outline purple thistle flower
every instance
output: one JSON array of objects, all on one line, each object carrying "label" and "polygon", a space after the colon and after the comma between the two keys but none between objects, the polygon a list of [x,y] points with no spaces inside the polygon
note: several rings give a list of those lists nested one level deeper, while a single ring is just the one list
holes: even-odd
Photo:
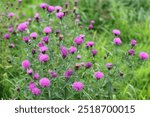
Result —
[{"label": "purple thistle flower", "polygon": [[95,72],[94,75],[97,80],[102,79],[100,78],[104,78],[104,74],[101,72]]},{"label": "purple thistle flower", "polygon": [[136,44],[138,42],[134,39],[132,39],[131,41],[131,45],[133,48]]},{"label": "purple thistle flower", "polygon": [[41,3],[40,6],[41,9],[47,9],[48,5],[45,3]]},{"label": "purple thistle flower", "polygon": [[85,65],[86,68],[88,69],[92,67],[92,63],[91,62],[87,62]]},{"label": "purple thistle flower", "polygon": [[94,42],[92,41],[90,41],[86,43],[86,48],[93,47],[94,46]]},{"label": "purple thistle flower", "polygon": [[77,36],[74,40],[74,41],[77,45],[81,45],[84,41],[80,36],[78,38]]},{"label": "purple thistle flower", "polygon": [[43,87],[49,87],[51,85],[51,81],[47,78],[43,77],[45,78],[41,78],[39,82],[40,86]]},{"label": "purple thistle flower", "polygon": [[13,11],[12,13],[11,11],[9,14],[8,12],[8,18],[12,18],[14,15]]},{"label": "purple thistle flower", "polygon": [[66,58],[68,54],[68,51],[65,46],[61,46],[60,49],[61,54],[63,58]]},{"label": "purple thistle flower", "polygon": [[120,30],[116,29],[115,29],[111,32],[116,36],[120,35]]},{"label": "purple thistle flower", "polygon": [[10,35],[8,34],[6,34],[2,37],[5,39],[9,39],[10,37]]},{"label": "purple thistle flower", "polygon": [[35,79],[39,79],[39,77],[40,77],[38,73],[34,73],[33,78]]},{"label": "purple thistle flower", "polygon": [[131,54],[131,56],[135,55],[135,51],[132,49],[131,48],[128,52],[130,56]]},{"label": "purple thistle flower", "polygon": [[14,48],[15,47],[14,43],[11,43],[9,46],[9,48]]},{"label": "purple thistle flower", "polygon": [[42,39],[42,41],[44,41],[46,43],[50,42],[49,41],[49,37],[48,36],[44,36]]},{"label": "purple thistle flower", "polygon": [[55,6],[55,10],[58,12],[62,11],[62,7],[60,6]]},{"label": "purple thistle flower", "polygon": [[68,79],[73,75],[73,70],[72,69],[68,69],[68,70],[64,72],[64,77]]},{"label": "purple thistle flower", "polygon": [[62,19],[64,17],[64,13],[63,12],[59,12],[57,13],[56,14],[57,18]]},{"label": "purple thistle flower", "polygon": [[25,60],[22,62],[22,66],[24,69],[28,69],[30,66],[30,61],[29,60]]},{"label": "purple thistle flower", "polygon": [[91,52],[94,57],[97,53],[97,50],[95,49],[94,48]]},{"label": "purple thistle flower", "polygon": [[48,47],[44,46],[43,46],[39,48],[39,51],[42,53],[46,53],[46,52],[48,49]]},{"label": "purple thistle flower", "polygon": [[31,93],[37,96],[41,94],[41,90],[39,88],[35,87],[36,88],[33,88],[31,92],[33,92]]},{"label": "purple thistle flower", "polygon": [[40,16],[39,13],[37,13],[34,15],[34,19],[38,22],[40,20]]},{"label": "purple thistle flower", "polygon": [[72,88],[76,91],[79,91],[83,90],[84,86],[82,82],[77,81],[72,84]]},{"label": "purple thistle flower", "polygon": [[119,38],[114,38],[114,44],[117,45],[121,45],[122,43],[121,39]]},{"label": "purple thistle flower", "polygon": [[34,39],[36,39],[38,36],[39,35],[35,32],[34,32],[30,34],[30,37]]},{"label": "purple thistle flower", "polygon": [[77,55],[77,59],[80,60],[81,59],[81,55]]},{"label": "purple thistle flower", "polygon": [[56,78],[58,76],[56,72],[52,71],[49,71],[49,72],[51,76],[51,77]]},{"label": "purple thistle flower", "polygon": [[113,64],[111,63],[107,63],[106,66],[108,69],[109,70],[111,70],[113,68]]},{"label": "purple thistle flower", "polygon": [[40,47],[43,47],[44,45],[44,41],[43,43],[42,41],[38,43],[39,48]]},{"label": "purple thistle flower", "polygon": [[147,60],[149,57],[148,53],[144,52],[140,52],[139,55],[140,59],[143,60]]},{"label": "purple thistle flower", "polygon": [[28,86],[29,90],[32,91],[32,89],[36,87],[36,84],[34,82],[30,82]]},{"label": "purple thistle flower", "polygon": [[33,71],[30,67],[28,70],[27,68],[27,73],[28,75],[32,75],[33,73]]},{"label": "purple thistle flower", "polygon": [[93,29],[93,24],[90,24],[88,29],[91,30]]},{"label": "purple thistle flower", "polygon": [[46,54],[39,54],[39,57],[38,58],[40,62],[47,62],[49,60],[49,56]]},{"label": "purple thistle flower", "polygon": [[26,22],[22,22],[24,23],[20,23],[17,28],[18,31],[21,32],[26,31],[28,27],[28,23]]},{"label": "purple thistle flower", "polygon": [[72,55],[73,54],[77,51],[77,48],[73,46],[72,45],[69,49],[69,51]]},{"label": "purple thistle flower", "polygon": [[53,6],[48,6],[47,9],[48,12],[52,13],[55,9],[55,7]]},{"label": "purple thistle flower", "polygon": [[24,42],[28,43],[30,39],[29,36],[24,36],[23,39]]},{"label": "purple thistle flower", "polygon": [[51,27],[46,27],[45,26],[44,31],[46,34],[47,35],[52,32],[52,31]]}]

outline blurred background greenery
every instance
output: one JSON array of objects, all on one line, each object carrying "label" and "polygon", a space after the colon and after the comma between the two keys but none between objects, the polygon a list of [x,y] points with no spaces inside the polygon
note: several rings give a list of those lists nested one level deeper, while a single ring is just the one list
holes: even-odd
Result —
[{"label": "blurred background greenery", "polygon": [[[124,43],[128,45],[129,41],[133,38],[137,39],[138,45],[136,46],[138,46],[137,50],[142,51],[150,52],[150,0],[78,0],[79,2],[79,11],[77,11],[81,14],[81,18],[84,24],[88,25],[90,20],[95,20],[95,25],[94,30],[97,31],[97,35],[98,39],[96,43],[100,44],[104,44],[108,42],[107,41],[112,39],[111,32],[113,29],[117,29],[121,30],[121,39],[122,39]],[[150,63],[149,61],[146,65],[146,69],[144,65],[137,69],[130,78],[131,79],[128,85],[123,85],[121,89],[117,89],[123,93],[120,93],[116,99],[150,99]],[[36,12],[40,12],[40,10],[36,8],[40,3],[45,2],[49,4],[50,5],[58,5],[63,6],[65,2],[69,1],[68,2],[73,6],[73,0],[21,0],[23,1],[22,10],[26,15],[26,17],[33,17],[34,13]],[[5,92],[9,93],[9,88],[8,88],[11,83],[6,83],[9,85],[0,85],[0,97],[4,96]],[[0,78],[5,77],[7,77],[6,74],[2,73],[2,71],[6,72],[4,68],[1,64],[0,68],[1,74],[0,73]],[[0,4],[2,5],[8,0],[1,0]],[[4,7],[0,7],[0,13],[4,11]],[[5,56],[1,54],[0,56],[0,60],[2,60],[2,56]],[[14,2],[14,0],[9,0],[9,2]]]}]

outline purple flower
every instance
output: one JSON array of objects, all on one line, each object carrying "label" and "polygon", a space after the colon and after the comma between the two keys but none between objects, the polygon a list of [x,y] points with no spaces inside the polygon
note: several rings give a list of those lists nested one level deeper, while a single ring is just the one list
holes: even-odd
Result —
[{"label": "purple flower", "polygon": [[113,68],[113,64],[111,63],[107,63],[106,66],[108,69],[109,70],[111,70]]},{"label": "purple flower", "polygon": [[8,14],[8,18],[10,18],[14,16],[14,14],[15,13],[11,12],[9,13]]},{"label": "purple flower", "polygon": [[131,56],[135,55],[135,51],[132,49],[131,48],[128,52],[130,56],[131,54]]},{"label": "purple flower", "polygon": [[62,11],[62,7],[60,6],[55,6],[55,10],[58,12]]},{"label": "purple flower", "polygon": [[148,53],[144,52],[140,52],[139,57],[141,58],[139,59],[146,60],[150,57],[149,56]]},{"label": "purple flower", "polygon": [[48,6],[47,9],[48,12],[52,13],[55,9],[55,7],[53,6]]},{"label": "purple flower", "polygon": [[32,75],[33,74],[33,70],[30,68],[28,69],[27,70],[27,74]]},{"label": "purple flower", "polygon": [[77,51],[76,47],[72,46],[69,48],[69,52],[72,54],[73,54]]},{"label": "purple flower", "polygon": [[49,56],[46,54],[40,54],[38,58],[40,62],[47,62],[49,60]]},{"label": "purple flower", "polygon": [[114,44],[117,45],[121,45],[122,43],[121,39],[119,38],[114,38]]},{"label": "purple flower", "polygon": [[90,41],[86,43],[86,48],[93,47],[94,46],[94,42],[92,41]]},{"label": "purple flower", "polygon": [[74,41],[77,45],[81,45],[84,41],[80,36],[78,38],[77,36],[74,40]]},{"label": "purple flower", "polygon": [[72,84],[72,88],[76,91],[79,91],[83,90],[84,86],[82,82],[77,81]]},{"label": "purple flower", "polygon": [[81,55],[77,55],[77,59],[80,60],[81,59]]},{"label": "purple flower", "polygon": [[97,50],[95,49],[94,48],[91,52],[94,57],[97,53]]},{"label": "purple flower", "polygon": [[39,79],[39,77],[40,77],[38,73],[34,73],[33,78],[35,79]]},{"label": "purple flower", "polygon": [[120,35],[120,30],[116,29],[115,29],[111,32],[116,36]]},{"label": "purple flower", "polygon": [[39,13],[37,13],[34,15],[34,19],[37,21],[39,21],[40,17]]},{"label": "purple flower", "polygon": [[9,46],[9,48],[14,48],[15,47],[14,43],[11,43]]},{"label": "purple flower", "polygon": [[104,74],[101,72],[95,72],[94,75],[97,80],[102,79],[100,78],[104,78]]},{"label": "purple flower", "polygon": [[39,35],[35,32],[34,32],[30,34],[30,37],[34,39],[36,39],[38,36]]},{"label": "purple flower", "polygon": [[91,62],[87,62],[85,65],[86,68],[88,69],[92,67],[92,63]]},{"label": "purple flower", "polygon": [[30,82],[28,86],[29,90],[32,91],[32,89],[36,87],[36,84],[34,82]]},{"label": "purple flower", "polygon": [[64,13],[63,12],[59,12],[57,13],[56,14],[57,18],[62,19],[64,17]]},{"label": "purple flower", "polygon": [[138,42],[134,39],[132,39],[131,41],[131,45],[133,48],[136,44]]},{"label": "purple flower", "polygon": [[92,30],[93,28],[93,24],[90,24],[89,26],[89,30]]},{"label": "purple flower", "polygon": [[80,36],[84,41],[85,35],[84,34],[80,34]]},{"label": "purple flower", "polygon": [[18,31],[21,32],[26,31],[28,27],[28,23],[26,22],[22,22],[24,23],[20,23],[17,28]]},{"label": "purple flower", "polygon": [[68,51],[65,46],[61,46],[60,49],[61,54],[63,58],[66,58],[68,54]]},{"label": "purple flower", "polygon": [[24,42],[28,43],[30,38],[28,37],[30,36],[24,36],[23,39]]},{"label": "purple flower", "polygon": [[22,62],[22,66],[24,69],[28,69],[30,66],[30,61],[29,60],[25,60]]},{"label": "purple flower", "polygon": [[43,77],[45,78],[40,79],[39,83],[41,87],[49,87],[51,85],[51,81],[47,78]]},{"label": "purple flower", "polygon": [[51,76],[51,77],[56,78],[58,76],[56,72],[52,71],[49,71],[49,72]]},{"label": "purple flower", "polygon": [[39,48],[40,47],[43,47],[44,45],[44,41],[43,43],[42,41],[38,43]]},{"label": "purple flower", "polygon": [[47,35],[52,32],[51,28],[50,27],[46,27],[45,26],[44,31],[46,34]]},{"label": "purple flower", "polygon": [[31,92],[33,92],[31,93],[37,96],[41,94],[41,90],[39,88],[35,87],[36,88],[33,88]]},{"label": "purple flower", "polygon": [[61,31],[59,30],[57,30],[55,31],[56,35],[59,35]]},{"label": "purple flower", "polygon": [[10,37],[10,35],[8,34],[6,34],[2,37],[5,39],[9,39]]},{"label": "purple flower", "polygon": [[9,27],[8,30],[8,32],[12,33],[14,31],[13,27]]},{"label": "purple flower", "polygon": [[66,78],[70,78],[73,74],[73,70],[72,69],[68,69],[68,70],[64,72],[64,77]]},{"label": "purple flower", "polygon": [[44,41],[46,43],[50,42],[49,41],[49,37],[48,36],[44,36],[42,39],[42,41]]},{"label": "purple flower", "polygon": [[43,46],[39,48],[39,51],[42,53],[46,53],[46,52],[48,49],[48,47],[44,46]]},{"label": "purple flower", "polygon": [[41,9],[45,9],[49,6],[45,3],[41,3],[40,6]]}]

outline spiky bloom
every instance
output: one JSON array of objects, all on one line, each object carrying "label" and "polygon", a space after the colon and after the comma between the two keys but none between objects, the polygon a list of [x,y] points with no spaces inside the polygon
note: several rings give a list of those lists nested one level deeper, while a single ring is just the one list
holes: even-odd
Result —
[{"label": "spiky bloom", "polygon": [[86,43],[86,48],[93,47],[95,45],[93,41],[90,41]]},{"label": "spiky bloom", "polygon": [[117,36],[121,34],[120,30],[116,29],[115,29],[111,32],[116,36]]},{"label": "spiky bloom", "polygon": [[46,43],[50,42],[49,41],[49,37],[48,36],[44,36],[42,39],[42,41],[44,41]]},{"label": "spiky bloom", "polygon": [[46,34],[47,35],[52,32],[52,31],[51,27],[46,27],[45,26],[44,31]]},{"label": "spiky bloom", "polygon": [[33,92],[31,93],[37,96],[41,94],[41,90],[39,88],[35,87],[36,88],[33,88],[31,92]]},{"label": "spiky bloom", "polygon": [[15,32],[14,31],[13,27],[9,27],[8,30],[8,32],[13,33],[11,32]]},{"label": "spiky bloom", "polygon": [[131,46],[135,47],[134,46],[136,45],[137,41],[134,39],[132,39],[131,42]]},{"label": "spiky bloom", "polygon": [[9,39],[10,38],[10,34],[6,34],[2,37],[5,39]]},{"label": "spiky bloom", "polygon": [[64,72],[64,77],[68,79],[69,78],[73,75],[73,70],[71,69],[69,69]]},{"label": "spiky bloom", "polygon": [[82,82],[77,81],[72,84],[72,88],[76,91],[79,91],[83,90],[84,86]]},{"label": "spiky bloom", "polygon": [[8,14],[8,18],[10,18],[14,16],[14,14],[15,13],[11,12],[9,13]]},{"label": "spiky bloom", "polygon": [[53,6],[48,6],[47,9],[48,12],[53,13],[51,12],[55,11],[55,7]]},{"label": "spiky bloom", "polygon": [[135,55],[135,51],[132,49],[131,48],[128,52],[130,56],[131,54],[131,56]]},{"label": "spiky bloom", "polygon": [[57,13],[56,14],[57,18],[62,19],[64,17],[64,13],[63,12],[59,12]]},{"label": "spiky bloom", "polygon": [[77,51],[77,48],[73,46],[72,45],[69,49],[69,51],[72,55],[73,54]]},{"label": "spiky bloom", "polygon": [[21,3],[22,1],[23,0],[18,0],[18,3]]},{"label": "spiky bloom", "polygon": [[23,39],[24,42],[28,43],[30,39],[29,36],[24,36]]},{"label": "spiky bloom", "polygon": [[81,59],[81,55],[77,55],[77,59],[80,60]]},{"label": "spiky bloom", "polygon": [[36,87],[36,84],[34,82],[30,82],[28,86],[29,90],[32,91],[32,89]]},{"label": "spiky bloom", "polygon": [[35,32],[34,32],[30,34],[30,37],[34,39],[36,39],[38,36],[39,35]]},{"label": "spiky bloom", "polygon": [[49,60],[49,56],[46,54],[40,54],[38,58],[40,62],[47,62]]},{"label": "spiky bloom", "polygon": [[14,43],[10,43],[9,48],[14,48],[15,47]]},{"label": "spiky bloom", "polygon": [[43,47],[44,46],[44,42],[40,41],[38,44],[39,47]]},{"label": "spiky bloom", "polygon": [[30,67],[28,70],[27,68],[27,73],[28,75],[32,75],[33,73],[33,71]]},{"label": "spiky bloom", "polygon": [[113,40],[115,45],[121,45],[122,43],[121,39],[119,38],[114,38],[114,40]]},{"label": "spiky bloom", "polygon": [[68,54],[68,51],[66,47],[65,46],[61,46],[60,49],[61,54],[63,58],[66,58]]},{"label": "spiky bloom", "polygon": [[34,73],[33,78],[35,79],[39,79],[40,75],[39,77],[39,73]]},{"label": "spiky bloom", "polygon": [[95,72],[94,75],[97,80],[102,79],[100,78],[104,78],[104,74],[101,72]]},{"label": "spiky bloom", "polygon": [[43,46],[39,48],[39,51],[42,53],[46,53],[46,52],[48,49],[48,47],[44,46]]},{"label": "spiky bloom", "polygon": [[140,52],[139,57],[141,58],[139,59],[146,60],[150,57],[149,56],[148,53],[144,52]]},{"label": "spiky bloom", "polygon": [[30,66],[30,61],[29,60],[25,60],[22,62],[22,66],[24,69],[28,69]]},{"label": "spiky bloom", "polygon": [[18,31],[21,32],[26,31],[28,27],[28,23],[26,22],[22,22],[24,23],[20,23],[17,28]]},{"label": "spiky bloom", "polygon": [[58,76],[56,72],[52,71],[49,71],[49,72],[51,76],[51,77],[56,78]]},{"label": "spiky bloom", "polygon": [[47,78],[43,77],[45,78],[41,78],[39,82],[40,86],[43,87],[49,87],[51,85],[51,81]]},{"label": "spiky bloom", "polygon": [[39,21],[40,20],[40,16],[39,13],[36,13],[34,16],[34,20]]},{"label": "spiky bloom", "polygon": [[90,30],[92,30],[94,28],[93,24],[90,24],[88,28]]},{"label": "spiky bloom", "polygon": [[91,62],[87,62],[85,65],[86,68],[88,69],[92,67],[92,63]]},{"label": "spiky bloom", "polygon": [[58,12],[62,11],[62,7],[60,6],[55,6],[55,10]]},{"label": "spiky bloom", "polygon": [[47,9],[48,5],[45,3],[41,3],[40,6],[41,9]]},{"label": "spiky bloom", "polygon": [[111,70],[113,68],[113,64],[111,63],[107,63],[106,66],[108,69],[109,70]]},{"label": "spiky bloom", "polygon": [[74,43],[78,44],[76,45],[81,45],[84,41],[79,35],[78,37],[74,38]]},{"label": "spiky bloom", "polygon": [[91,52],[94,57],[97,53],[97,50],[95,49],[94,48]]}]

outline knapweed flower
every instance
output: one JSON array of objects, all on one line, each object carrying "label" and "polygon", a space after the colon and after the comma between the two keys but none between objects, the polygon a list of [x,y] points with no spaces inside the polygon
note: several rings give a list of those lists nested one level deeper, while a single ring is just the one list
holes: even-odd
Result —
[{"label": "knapweed flower", "polygon": [[46,27],[45,26],[44,31],[46,34],[47,35],[52,32],[52,31],[51,27]]},{"label": "knapweed flower", "polygon": [[53,71],[49,71],[50,74],[52,78],[56,78],[58,76],[57,73]]},{"label": "knapweed flower", "polygon": [[15,47],[14,43],[11,43],[9,46],[9,48],[14,48]]},{"label": "knapweed flower", "polygon": [[28,43],[30,39],[29,36],[24,36],[23,39],[24,42],[27,43]]},{"label": "knapweed flower", "polygon": [[43,77],[45,78],[41,78],[39,82],[40,86],[43,87],[49,87],[51,85],[51,81],[47,78]]},{"label": "knapweed flower", "polygon": [[114,38],[114,40],[113,40],[115,45],[121,45],[122,43],[121,39],[119,38]]},{"label": "knapweed flower", "polygon": [[6,34],[2,37],[5,39],[9,39],[10,38],[10,34]]},{"label": "knapweed flower", "polygon": [[20,23],[17,28],[18,31],[21,32],[26,31],[28,27],[28,23],[26,22],[22,22],[24,23]]},{"label": "knapweed flower", "polygon": [[10,18],[14,16],[14,14],[15,13],[11,12],[9,13],[8,14],[8,18]]},{"label": "knapweed flower", "polygon": [[84,41],[85,35],[84,34],[80,34],[80,36]]},{"label": "knapweed flower", "polygon": [[128,52],[130,56],[131,54],[131,56],[135,55],[135,51],[132,49],[131,48]]},{"label": "knapweed flower", "polygon": [[38,44],[39,47],[43,47],[44,46],[44,42],[40,41]]},{"label": "knapweed flower", "polygon": [[81,59],[81,55],[77,55],[77,59],[80,60]]},{"label": "knapweed flower", "polygon": [[68,79],[69,78],[73,75],[73,70],[71,69],[69,69],[64,72],[64,77]]},{"label": "knapweed flower", "polygon": [[41,3],[40,6],[41,9],[45,9],[49,6],[45,3]]},{"label": "knapweed flower", "polygon": [[59,35],[61,31],[57,29],[55,32],[57,36]]},{"label": "knapweed flower", "polygon": [[97,53],[97,50],[95,49],[94,48],[91,52],[94,57]]},{"label": "knapweed flower", "polygon": [[68,54],[68,51],[66,47],[65,46],[61,46],[60,49],[61,54],[63,58],[66,58]]},{"label": "knapweed flower", "polygon": [[150,57],[149,56],[148,53],[144,52],[140,52],[139,57],[141,58],[139,59],[146,60]]},{"label": "knapweed flower", "polygon": [[32,91],[32,89],[36,87],[36,84],[34,82],[30,82],[28,86],[29,90]]},{"label": "knapweed flower", "polygon": [[28,75],[32,75],[33,73],[33,71],[30,67],[28,70],[27,68],[27,73]]},{"label": "knapweed flower", "polygon": [[38,36],[39,35],[35,32],[34,32],[30,34],[30,37],[34,39],[36,39]]},{"label": "knapweed flower", "polygon": [[104,78],[104,74],[101,72],[95,72],[94,75],[97,80],[102,79],[100,78]]},{"label": "knapweed flower", "polygon": [[11,32],[15,32],[14,31],[13,27],[9,27],[8,30],[8,32],[13,33]]},{"label": "knapweed flower", "polygon": [[55,10],[58,12],[62,11],[62,7],[60,6],[55,6]]},{"label": "knapweed flower", "polygon": [[109,70],[111,70],[113,68],[113,64],[111,63],[107,63],[106,66],[108,69]]},{"label": "knapweed flower", "polygon": [[89,30],[92,30],[93,28],[93,24],[90,24],[89,26]]},{"label": "knapweed flower", "polygon": [[83,90],[84,86],[82,82],[77,81],[72,84],[72,88],[76,91],[79,91]]},{"label": "knapweed flower", "polygon": [[50,42],[49,41],[49,37],[48,36],[44,36],[42,39],[42,41],[44,41],[46,43]]},{"label": "knapweed flower", "polygon": [[39,79],[40,75],[39,77],[39,73],[34,73],[33,78],[35,79]]},{"label": "knapweed flower", "polygon": [[39,88],[35,87],[36,88],[33,88],[31,92],[33,92],[31,93],[37,96],[41,94],[41,90]]},{"label": "knapweed flower", "polygon": [[120,35],[121,32],[119,31],[121,30],[115,29],[111,32],[116,36]]},{"label": "knapweed flower", "polygon": [[34,20],[36,20],[38,22],[40,18],[39,12],[38,14],[37,12],[34,16]]},{"label": "knapweed flower", "polygon": [[90,41],[86,43],[86,48],[93,47],[94,46],[94,42],[92,41]]},{"label": "knapweed flower", "polygon": [[29,60],[25,60],[22,62],[22,66],[24,69],[28,69],[30,66],[30,61]]},{"label": "knapweed flower", "polygon": [[57,13],[56,14],[57,18],[62,19],[64,17],[64,13],[63,12],[59,12]]},{"label": "knapweed flower", "polygon": [[46,52],[48,49],[48,47],[44,46],[43,46],[39,48],[39,51],[42,53],[46,53]]},{"label": "knapweed flower", "polygon": [[79,36],[75,38],[74,37],[74,42],[78,45],[80,45],[85,41]]},{"label": "knapweed flower", "polygon": [[47,9],[48,12],[52,13],[55,9],[55,7],[53,6],[48,6]]},{"label": "knapweed flower", "polygon": [[72,55],[73,54],[77,51],[77,48],[73,46],[72,45],[69,49],[69,51]]},{"label": "knapweed flower", "polygon": [[40,62],[47,62],[49,60],[49,56],[46,54],[39,54],[39,57],[38,58]]},{"label": "knapweed flower", "polygon": [[92,63],[91,62],[87,62],[85,65],[86,68],[88,69],[92,67]]},{"label": "knapweed flower", "polygon": [[136,44],[138,42],[134,39],[132,39],[131,41],[131,45],[133,48]]}]

